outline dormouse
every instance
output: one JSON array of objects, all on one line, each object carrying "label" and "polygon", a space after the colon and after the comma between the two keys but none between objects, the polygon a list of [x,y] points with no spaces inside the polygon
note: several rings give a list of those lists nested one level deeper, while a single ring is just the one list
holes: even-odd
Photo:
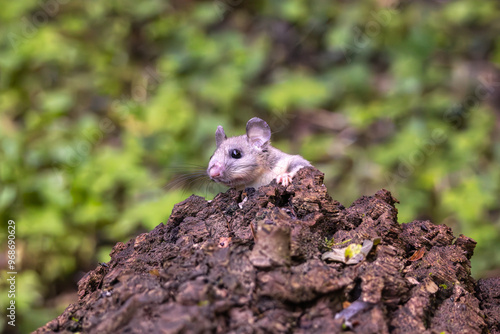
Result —
[{"label": "dormouse", "polygon": [[285,186],[291,183],[292,178],[302,167],[311,166],[309,162],[299,155],[286,154],[270,145],[271,132],[270,128],[264,120],[254,117],[247,122],[245,135],[227,138],[222,126],[218,126],[215,136],[216,142],[216,149],[209,162],[207,172],[208,176],[214,181],[241,190],[247,187],[257,188],[270,183],[273,179]]}]

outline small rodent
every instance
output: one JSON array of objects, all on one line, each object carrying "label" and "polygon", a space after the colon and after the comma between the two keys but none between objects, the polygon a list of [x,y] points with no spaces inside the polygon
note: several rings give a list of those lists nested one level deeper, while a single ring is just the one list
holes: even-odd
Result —
[{"label": "small rodent", "polygon": [[217,147],[208,164],[207,174],[213,181],[241,190],[247,187],[257,188],[268,184],[274,179],[283,185],[288,187],[294,175],[303,167],[312,165],[300,155],[289,155],[275,148],[270,144],[271,132],[270,128],[264,120],[254,117],[247,122],[245,135],[227,138],[222,126],[218,126],[215,135]]}]

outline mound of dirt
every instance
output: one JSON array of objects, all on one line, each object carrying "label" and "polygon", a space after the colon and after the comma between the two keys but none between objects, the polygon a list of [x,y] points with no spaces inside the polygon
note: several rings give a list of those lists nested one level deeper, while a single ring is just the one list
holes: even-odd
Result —
[{"label": "mound of dirt", "polygon": [[[85,333],[337,333],[343,331],[359,333],[500,333],[500,278],[476,281],[470,275],[470,261],[476,242],[465,236],[454,237],[450,228],[427,221],[416,221],[400,225],[397,220],[396,199],[386,190],[381,190],[373,196],[360,198],[347,209],[331,198],[323,184],[323,174],[314,168],[302,168],[287,188],[273,183],[258,189],[232,190],[219,194],[212,202],[194,195],[176,205],[167,223],[161,224],[149,233],[142,234],[124,244],[119,242],[112,250],[110,263],[100,265],[79,281],[79,301],[69,306],[62,315],[38,329],[36,333],[80,332]],[[332,249],[351,258],[351,264],[323,259]],[[358,252],[364,241],[375,241],[365,256]]]}]

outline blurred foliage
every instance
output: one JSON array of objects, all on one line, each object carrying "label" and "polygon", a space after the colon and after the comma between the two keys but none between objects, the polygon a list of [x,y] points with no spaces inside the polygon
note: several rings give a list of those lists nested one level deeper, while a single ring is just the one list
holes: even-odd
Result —
[{"label": "blurred foliage", "polygon": [[[221,123],[230,135],[242,134],[247,120],[258,115],[270,123],[275,146],[292,153],[302,154],[324,172],[331,195],[346,206],[361,195],[368,195],[385,186],[399,199],[400,222],[427,219],[452,226],[456,235],[463,233],[479,242],[473,260],[473,275],[481,277],[500,267],[500,92],[500,77],[495,63],[500,63],[500,15],[497,1],[476,0],[401,2],[394,0],[362,1],[225,1],[100,1],[24,0],[4,2],[0,14],[0,198],[1,240],[6,240],[8,218],[16,220],[18,261],[17,316],[19,333],[26,333],[58,315],[75,298],[76,282],[99,261],[107,261],[112,246],[167,221],[173,205],[190,194],[163,188],[180,166],[205,165],[214,149],[214,130]],[[6,285],[2,278],[0,304],[3,310],[7,302]],[[1,317],[0,327],[11,331]],[[4,254],[0,263],[5,270]]]}]

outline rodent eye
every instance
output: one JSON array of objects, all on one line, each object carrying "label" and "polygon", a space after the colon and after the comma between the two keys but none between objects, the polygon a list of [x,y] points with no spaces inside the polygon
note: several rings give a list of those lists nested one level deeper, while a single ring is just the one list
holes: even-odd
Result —
[{"label": "rodent eye", "polygon": [[231,152],[231,157],[235,159],[238,159],[242,157],[241,152],[237,149],[233,149]]}]

